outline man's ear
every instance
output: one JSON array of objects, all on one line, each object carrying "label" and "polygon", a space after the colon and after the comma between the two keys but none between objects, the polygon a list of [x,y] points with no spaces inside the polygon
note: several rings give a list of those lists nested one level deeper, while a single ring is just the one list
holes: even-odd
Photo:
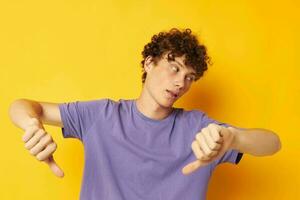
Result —
[{"label": "man's ear", "polygon": [[149,57],[145,58],[144,67],[145,72],[146,72],[150,71],[153,66],[153,57],[151,56],[147,56]]}]

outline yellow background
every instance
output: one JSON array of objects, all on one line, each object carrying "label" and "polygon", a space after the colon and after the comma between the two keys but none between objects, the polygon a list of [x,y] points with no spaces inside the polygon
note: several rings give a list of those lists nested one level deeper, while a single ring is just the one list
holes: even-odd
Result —
[{"label": "yellow background", "polygon": [[40,101],[59,102],[105,98],[120,99],[137,98],[141,90],[141,51],[153,34],[175,27],[192,29],[206,46],[214,64],[181,100],[175,106],[201,109],[215,119],[245,128],[265,128],[273,130],[282,138],[282,150],[273,156],[257,157],[245,154],[239,165],[223,164],[216,169],[210,181],[207,199],[247,200],[258,199],[299,199],[300,139],[300,99],[299,38],[300,4],[296,0],[274,1],[164,1],[160,0],[150,1],[73,1],[0,1],[0,78],[1,100],[0,109],[1,131],[0,199],[78,199],[79,195],[83,168],[83,147],[78,140],[62,138],[60,127],[45,126],[58,144],[58,148],[54,156],[66,174],[63,179],[56,178],[45,164],[34,159],[25,149],[21,137],[24,133],[11,123],[7,113],[10,103],[16,98],[27,98]]}]

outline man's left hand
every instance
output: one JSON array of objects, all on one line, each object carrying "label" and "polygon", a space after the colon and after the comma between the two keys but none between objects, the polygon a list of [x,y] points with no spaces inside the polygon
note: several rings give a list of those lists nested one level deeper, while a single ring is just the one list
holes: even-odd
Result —
[{"label": "man's left hand", "polygon": [[197,160],[192,162],[188,164],[182,169],[182,174],[187,175],[195,171],[199,168],[205,166],[218,159],[222,157],[228,150],[232,148],[235,136],[234,128],[230,127],[227,128],[216,124],[211,123],[206,127],[196,134],[195,139],[192,143],[191,147]]}]

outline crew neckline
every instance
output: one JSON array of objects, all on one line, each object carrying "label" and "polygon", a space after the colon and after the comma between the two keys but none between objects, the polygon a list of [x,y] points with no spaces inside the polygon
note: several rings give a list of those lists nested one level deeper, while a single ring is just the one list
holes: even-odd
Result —
[{"label": "crew neckline", "polygon": [[177,109],[173,107],[172,112],[166,117],[162,119],[156,120],[158,119],[153,119],[149,117],[146,116],[138,110],[136,103],[136,99],[133,99],[132,102],[132,106],[135,113],[143,119],[151,122],[160,123],[167,121],[168,121],[176,114],[177,110]]}]

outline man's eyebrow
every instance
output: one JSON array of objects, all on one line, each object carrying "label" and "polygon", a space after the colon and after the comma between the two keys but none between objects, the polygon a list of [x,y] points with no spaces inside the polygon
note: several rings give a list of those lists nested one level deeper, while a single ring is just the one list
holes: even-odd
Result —
[{"label": "man's eyebrow", "polygon": [[184,68],[182,64],[179,62],[175,60],[173,61],[175,62],[181,66],[183,68]]},{"label": "man's eyebrow", "polygon": [[[175,60],[173,61],[175,62],[183,68],[187,68],[185,67],[179,62]],[[193,72],[189,73],[196,76],[196,73]]]}]

